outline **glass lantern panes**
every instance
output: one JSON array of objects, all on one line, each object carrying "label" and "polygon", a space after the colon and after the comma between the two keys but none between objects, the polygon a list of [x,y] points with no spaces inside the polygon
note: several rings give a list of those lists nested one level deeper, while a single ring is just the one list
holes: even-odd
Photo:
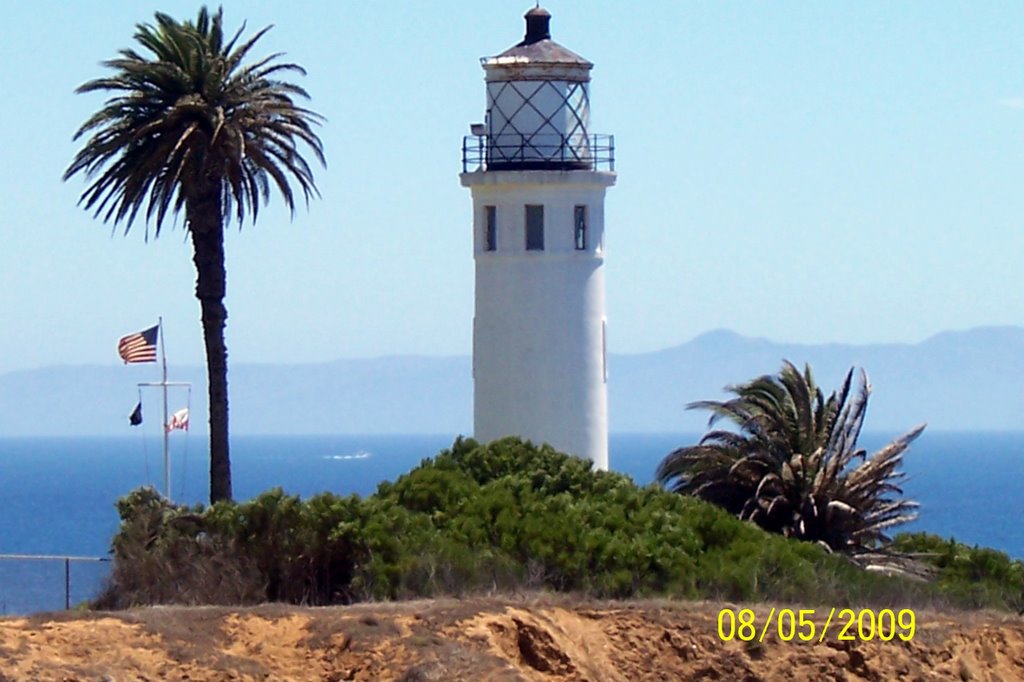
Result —
[{"label": "glass lantern panes", "polygon": [[504,166],[526,168],[589,168],[592,164],[587,130],[589,123],[589,99],[587,83],[561,80],[498,81],[488,83],[488,121],[489,127],[488,166],[493,169]]}]

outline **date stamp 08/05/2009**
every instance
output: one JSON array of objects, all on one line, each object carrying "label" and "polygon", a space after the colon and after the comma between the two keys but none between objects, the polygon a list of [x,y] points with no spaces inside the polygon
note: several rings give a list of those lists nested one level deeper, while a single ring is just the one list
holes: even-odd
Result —
[{"label": "date stamp 08/05/2009", "polygon": [[890,641],[895,640],[912,641],[916,627],[915,612],[911,609],[891,610],[854,609],[848,608],[838,609],[833,606],[822,624],[825,613],[814,609],[771,609],[764,620],[759,619],[753,610],[724,608],[718,613],[717,626],[719,638],[723,641],[763,642],[769,632],[782,642],[824,642],[832,629],[838,641],[869,641],[873,640]]}]

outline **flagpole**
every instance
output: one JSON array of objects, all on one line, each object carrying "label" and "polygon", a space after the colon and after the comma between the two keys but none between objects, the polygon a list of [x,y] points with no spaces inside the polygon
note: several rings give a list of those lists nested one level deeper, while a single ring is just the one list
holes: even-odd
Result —
[{"label": "flagpole", "polygon": [[162,361],[162,376],[163,412],[163,454],[165,498],[171,502],[170,475],[168,414],[167,377],[167,369],[164,334],[161,315],[158,319],[158,323],[160,336],[160,345]]}]

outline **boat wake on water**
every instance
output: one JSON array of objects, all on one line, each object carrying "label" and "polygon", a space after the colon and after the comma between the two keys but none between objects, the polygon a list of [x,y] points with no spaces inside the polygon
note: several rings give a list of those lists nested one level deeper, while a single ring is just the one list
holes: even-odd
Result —
[{"label": "boat wake on water", "polygon": [[361,460],[370,458],[373,454],[365,451],[359,451],[353,454],[343,455],[329,455],[324,457],[324,459],[340,461],[353,460]]}]

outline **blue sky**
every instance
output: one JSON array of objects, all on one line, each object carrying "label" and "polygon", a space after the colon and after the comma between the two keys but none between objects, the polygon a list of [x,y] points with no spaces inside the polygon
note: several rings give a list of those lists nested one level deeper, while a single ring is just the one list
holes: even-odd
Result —
[{"label": "blue sky", "polygon": [[[1024,323],[1024,290],[1018,277],[1024,262],[1024,3],[878,2],[844,3],[551,2],[553,38],[596,63],[591,92],[593,132],[615,134],[619,180],[607,197],[607,273],[610,350],[633,353],[667,347],[717,327],[786,342],[915,342],[944,329]],[[487,2],[235,2],[224,4],[228,27],[275,25],[254,54],[282,51],[310,72],[301,82],[328,121],[321,132],[330,165],[316,176],[323,198],[290,219],[277,200],[255,226],[231,227],[228,238],[228,346],[232,362],[301,362],[395,354],[468,354],[473,298],[469,193],[458,184],[461,137],[482,117],[485,96],[479,57],[498,53],[521,39],[528,1],[494,0]],[[145,244],[140,223],[125,238],[75,205],[85,182],[59,180],[77,148],[70,136],[103,99],[72,94],[76,85],[105,73],[98,63],[131,44],[134,27],[159,9],[179,17],[194,16],[198,5],[184,2],[24,3],[5,0],[0,37],[0,89],[4,94],[0,174],[0,372],[55,364],[116,363],[115,339],[164,317],[172,363],[203,362],[190,247],[180,226]]]}]

